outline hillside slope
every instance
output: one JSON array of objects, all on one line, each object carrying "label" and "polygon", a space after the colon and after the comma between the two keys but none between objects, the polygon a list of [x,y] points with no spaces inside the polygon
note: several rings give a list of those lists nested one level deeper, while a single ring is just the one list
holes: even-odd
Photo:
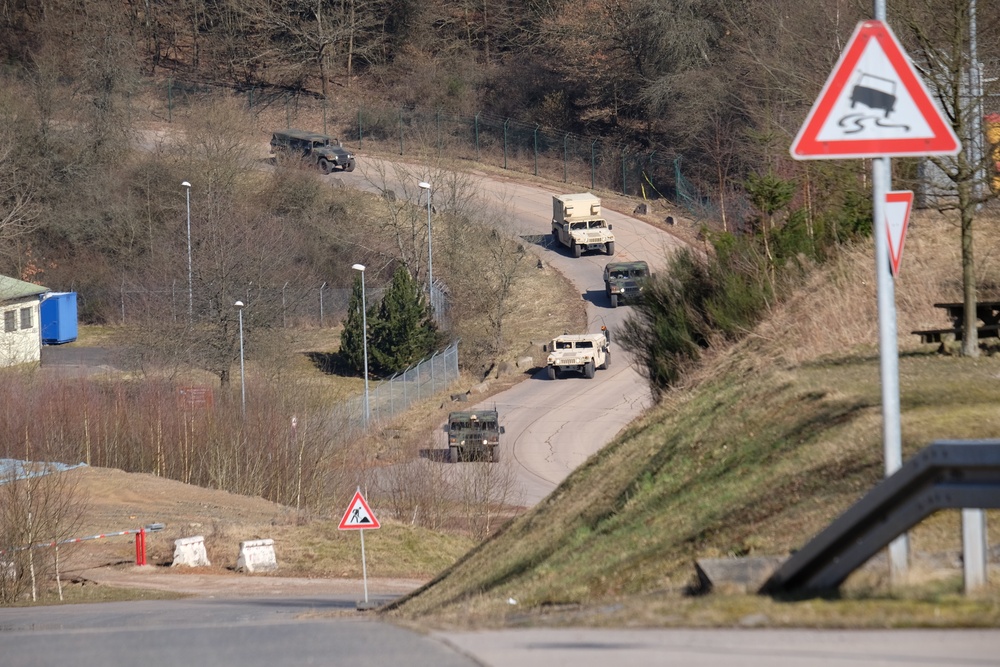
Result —
[{"label": "hillside slope", "polygon": [[[698,622],[677,610],[693,603],[682,596],[692,577],[694,558],[751,554],[784,555],[799,547],[882,478],[881,404],[872,251],[870,247],[845,251],[840,260],[809,277],[801,292],[743,342],[707,361],[689,388],[676,391],[568,478],[549,498],[400,605],[394,615],[429,622],[475,624],[518,623],[547,616],[559,623],[557,610],[572,610],[572,622],[664,624]],[[900,369],[904,458],[937,438],[987,438],[1000,434],[1000,355],[986,355],[974,360],[939,354],[934,346],[920,346],[910,329],[935,325],[933,302],[956,299],[958,236],[946,222],[918,220],[908,244],[897,295],[901,352]],[[996,589],[974,603],[958,602],[938,622],[942,597],[959,592],[956,570],[933,588],[932,603],[919,598],[898,614],[886,609],[860,614],[850,607],[831,623],[871,624],[997,623],[1000,619],[1000,595]],[[934,516],[911,533],[913,553],[957,553],[960,541],[957,511]],[[981,272],[995,275],[996,240],[980,240]],[[768,608],[765,622],[792,625],[804,621],[806,613]],[[891,599],[877,580],[864,582],[862,597]]]}]

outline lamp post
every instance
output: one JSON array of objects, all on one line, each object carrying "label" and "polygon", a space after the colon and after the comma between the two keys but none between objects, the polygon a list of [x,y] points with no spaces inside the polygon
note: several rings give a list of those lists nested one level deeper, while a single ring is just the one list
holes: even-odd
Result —
[{"label": "lamp post", "polygon": [[367,332],[366,309],[365,282],[365,273],[366,267],[361,264],[355,264],[351,267],[361,273],[362,299],[363,331],[363,351],[364,367],[365,399],[364,403],[365,409],[365,423],[367,427],[370,420],[370,407],[369,390],[368,367]]},{"label": "lamp post", "polygon": [[428,297],[433,309],[433,299],[432,292],[433,280],[432,257],[432,238],[431,215],[432,204],[431,199],[432,192],[431,185],[427,182],[421,182],[417,185],[422,189],[427,191],[427,215],[428,237]]},{"label": "lamp post", "polygon": [[234,305],[238,309],[239,315],[240,356],[241,390],[241,396],[242,412],[244,419],[246,414],[245,385],[244,358],[243,320],[243,311],[244,303],[241,301],[236,301]]},{"label": "lamp post", "polygon": [[192,257],[191,234],[190,205],[190,194],[191,184],[185,180],[181,185],[185,188],[186,192],[187,212],[187,243],[188,265],[189,316],[189,322],[193,317],[193,298],[192,275]]}]

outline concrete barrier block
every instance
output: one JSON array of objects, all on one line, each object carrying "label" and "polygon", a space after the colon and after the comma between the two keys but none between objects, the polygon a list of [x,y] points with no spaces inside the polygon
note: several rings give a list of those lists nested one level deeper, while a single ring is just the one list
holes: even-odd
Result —
[{"label": "concrete barrier block", "polygon": [[755,593],[783,562],[783,558],[776,556],[712,559],[698,559],[695,564],[698,583],[697,593],[707,593],[717,589],[726,592]]},{"label": "concrete barrier block", "polygon": [[203,536],[192,536],[194,537],[181,538],[174,541],[175,546],[172,567],[180,565],[192,567],[207,566],[211,565],[206,552]]},{"label": "concrete barrier block", "polygon": [[530,369],[534,367],[534,361],[533,357],[529,356],[525,356],[520,358],[516,361],[516,365],[519,369],[524,370]]},{"label": "concrete barrier block", "polygon": [[273,571],[277,569],[277,565],[273,539],[260,539],[240,542],[240,551],[236,567],[237,571],[244,571],[249,573]]}]

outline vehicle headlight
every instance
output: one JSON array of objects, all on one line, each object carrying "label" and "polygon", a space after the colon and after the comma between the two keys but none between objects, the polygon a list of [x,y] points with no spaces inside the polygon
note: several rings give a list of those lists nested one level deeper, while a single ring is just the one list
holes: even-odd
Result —
[{"label": "vehicle headlight", "polygon": [[487,445],[488,443],[488,442],[485,438],[482,442],[483,445]]}]

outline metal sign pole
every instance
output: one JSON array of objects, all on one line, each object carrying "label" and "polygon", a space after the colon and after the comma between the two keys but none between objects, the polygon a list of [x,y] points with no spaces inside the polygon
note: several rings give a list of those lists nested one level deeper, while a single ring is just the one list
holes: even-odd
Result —
[{"label": "metal sign pole", "polygon": [[366,569],[365,548],[364,543],[364,529],[359,530],[361,537],[361,546],[363,570],[364,592],[364,600],[366,606],[369,600],[368,599],[367,574]]},{"label": "metal sign pole", "polygon": [[[883,431],[885,476],[889,477],[902,466],[897,326],[893,277],[890,271],[886,216],[886,196],[891,187],[891,160],[887,157],[872,159],[873,190],[873,232],[875,236],[876,268],[878,297],[880,355],[880,366],[883,408]],[[898,581],[899,577],[906,573],[908,565],[908,536],[904,533],[889,544],[890,582]],[[873,14],[876,20],[885,22],[887,17],[885,0],[874,0]]]},{"label": "metal sign pole", "polygon": [[[883,412],[883,435],[885,476],[889,477],[902,466],[897,328],[894,289],[894,284],[890,269],[886,217],[886,195],[890,188],[890,160],[886,158],[874,158],[872,162],[873,192],[873,232],[875,240],[876,269],[878,296],[880,366]],[[890,544],[890,581],[895,581],[907,571],[908,551],[907,535],[903,534]]]}]

